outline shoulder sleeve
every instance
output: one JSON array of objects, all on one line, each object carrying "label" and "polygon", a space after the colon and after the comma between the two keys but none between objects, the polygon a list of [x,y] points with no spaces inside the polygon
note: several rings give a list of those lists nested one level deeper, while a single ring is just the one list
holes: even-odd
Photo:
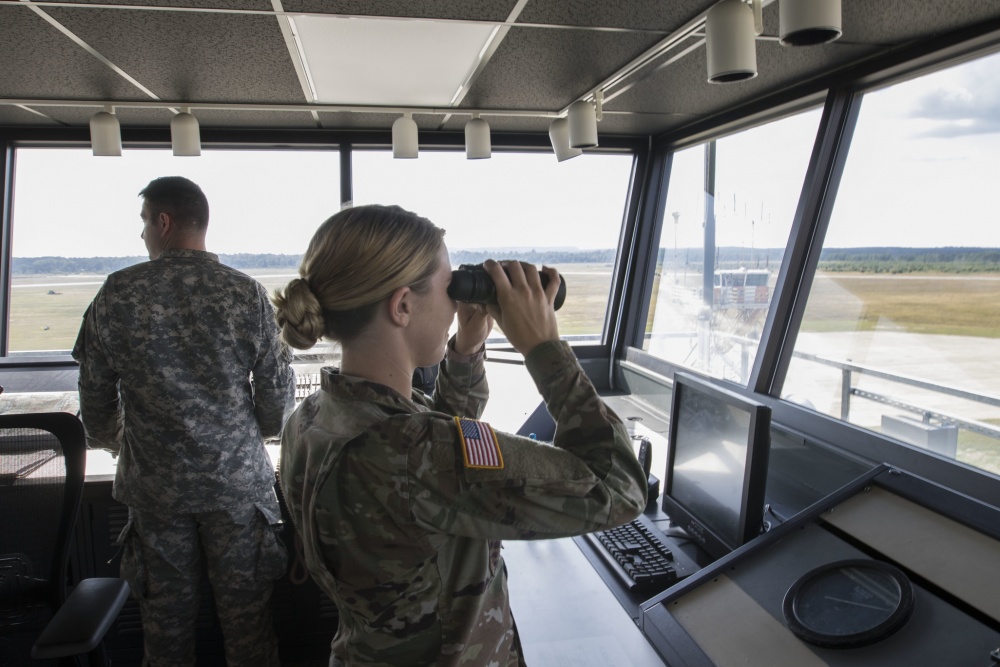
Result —
[{"label": "shoulder sleeve", "polygon": [[636,459],[625,426],[602,402],[569,348],[558,344],[529,367],[558,423],[554,445],[494,430],[487,424],[437,413],[424,413],[388,420],[386,426],[398,432],[386,436],[403,438],[410,443],[407,453],[407,500],[413,519],[427,529],[472,537],[518,539],[571,536],[627,522],[639,514],[645,505],[646,479]]},{"label": "shoulder sleeve", "polygon": [[446,414],[470,417],[477,417],[482,414],[489,397],[489,389],[485,372],[485,351],[470,356],[458,355],[453,350],[454,336],[448,343],[446,357],[440,366],[434,393],[434,401],[435,409]]},{"label": "shoulder sleeve", "polygon": [[124,411],[119,392],[119,375],[110,362],[111,357],[104,346],[102,336],[103,331],[100,322],[105,291],[102,287],[86,311],[72,354],[79,363],[78,383],[81,419],[84,425],[89,447],[103,449],[116,454],[121,450],[124,425]]},{"label": "shoulder sleeve", "polygon": [[291,365],[291,351],[281,339],[273,309],[263,287],[258,285],[258,296],[260,311],[260,344],[256,363],[252,371],[254,386],[254,396],[255,414],[263,436],[272,437],[279,434],[285,420],[294,408],[295,377]]}]

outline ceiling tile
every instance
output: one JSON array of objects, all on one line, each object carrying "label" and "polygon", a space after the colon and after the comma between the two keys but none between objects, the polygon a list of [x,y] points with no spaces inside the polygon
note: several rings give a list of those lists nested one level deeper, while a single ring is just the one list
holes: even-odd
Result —
[{"label": "ceiling tile", "polygon": [[[319,116],[324,128],[369,129],[389,131],[394,121],[399,118],[400,114],[359,113],[349,112],[320,112]],[[436,130],[445,116],[434,114],[415,114],[412,119],[417,123],[418,131],[427,131]]]},{"label": "ceiling tile", "polygon": [[690,19],[711,7],[718,0],[644,0],[625,2],[594,2],[590,0],[530,0],[518,18],[517,22],[577,26],[624,28],[640,31],[649,30],[664,33],[673,32],[687,23]]},{"label": "ceiling tile", "polygon": [[142,99],[147,97],[141,91],[81,48],[26,6],[0,6],[0,61],[2,68],[0,79],[0,96],[43,99]]},{"label": "ceiling tile", "polygon": [[518,0],[421,0],[417,2],[410,0],[281,0],[284,11],[293,12],[331,13],[367,16],[387,16],[421,18],[435,18],[459,20],[474,20],[494,22],[505,21]]},{"label": "ceiling tile", "polygon": [[566,106],[660,40],[660,36],[642,33],[598,32],[582,30],[513,27],[509,32],[470,89],[461,106],[500,109],[529,109],[555,111]]},{"label": "ceiling tile", "polygon": [[188,100],[240,102],[248,101],[303,103],[305,99],[277,20],[274,16],[114,9],[84,9],[52,8],[47,11],[76,35],[163,100],[173,101]]},{"label": "ceiling tile", "polygon": [[319,103],[391,106],[449,106],[471,73],[496,26],[491,24],[307,16],[293,19]]},{"label": "ceiling tile", "polygon": [[[170,7],[204,9],[252,10],[259,11],[272,11],[270,0],[70,0],[75,4],[93,4],[123,6]],[[62,2],[66,0],[32,0],[37,3]]]},{"label": "ceiling tile", "polygon": [[[0,105],[0,126],[5,125],[32,126],[60,126],[58,122],[47,115],[40,115],[24,108],[13,105]],[[44,114],[46,110],[40,107],[37,111]]]}]

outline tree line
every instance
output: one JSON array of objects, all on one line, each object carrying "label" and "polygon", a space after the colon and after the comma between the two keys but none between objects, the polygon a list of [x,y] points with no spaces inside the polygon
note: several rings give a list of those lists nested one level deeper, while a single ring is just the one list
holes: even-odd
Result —
[{"label": "tree line", "polygon": [[872,248],[840,249],[824,250],[820,257],[819,269],[832,272],[894,273],[932,272],[961,273],[1000,272],[1000,248],[967,248],[957,247],[935,248],[902,248],[874,247]]},{"label": "tree line", "polygon": [[[1000,272],[1000,248],[922,248],[872,247],[871,248],[823,249],[819,263],[820,270],[834,272],[889,273],[930,272],[961,273]],[[614,262],[616,251],[612,249],[584,250],[532,250],[522,251],[460,250],[450,253],[453,265],[480,263],[489,258],[503,259],[515,258],[539,265],[583,263],[606,264]],[[12,258],[13,275],[50,274],[106,274],[146,260],[143,256],[123,257],[58,257]],[[715,268],[764,268],[777,270],[783,256],[784,248],[721,247],[716,249]],[[241,270],[264,269],[298,269],[302,255],[261,253],[219,254],[222,263]],[[699,267],[703,265],[703,252],[701,248],[661,248],[658,257],[660,264],[671,268],[677,266]]]},{"label": "tree line", "polygon": [[[90,274],[104,275],[147,260],[145,256],[111,257],[92,257],[88,258],[47,256],[49,257],[20,258],[16,257],[12,259],[12,271],[14,275],[53,274],[57,275]],[[611,263],[614,259],[616,251],[609,249],[581,251],[564,250],[550,251],[458,251],[450,253],[453,265],[480,263],[489,258],[515,258],[536,264],[577,263]],[[224,264],[240,270],[265,269],[281,269],[298,270],[303,255],[259,253],[244,253],[240,254],[219,254],[220,261]]]},{"label": "tree line", "polygon": [[[1000,272],[1000,248],[978,248],[956,247],[934,248],[871,247],[867,248],[823,248],[818,265],[819,270],[830,272],[887,273],[895,274],[920,272],[967,273]],[[770,248],[720,247],[715,250],[715,269],[731,269],[740,268],[777,270],[783,258],[784,248]],[[669,269],[685,267],[699,270],[704,265],[702,248],[660,248],[658,257],[661,265]]]}]

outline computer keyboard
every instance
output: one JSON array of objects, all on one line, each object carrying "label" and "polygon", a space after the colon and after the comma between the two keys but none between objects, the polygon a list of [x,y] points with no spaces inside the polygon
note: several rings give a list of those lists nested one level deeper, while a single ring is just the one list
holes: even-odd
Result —
[{"label": "computer keyboard", "polygon": [[590,533],[585,536],[627,589],[637,591],[655,589],[663,590],[700,569],[696,562],[676,545],[670,545],[671,539],[660,532],[648,517],[641,515],[634,521],[612,529]]}]

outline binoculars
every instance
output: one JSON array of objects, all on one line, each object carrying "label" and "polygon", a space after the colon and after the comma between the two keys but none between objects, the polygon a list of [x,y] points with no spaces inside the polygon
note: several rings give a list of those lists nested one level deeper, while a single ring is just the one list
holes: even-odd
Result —
[{"label": "binoculars", "polygon": [[[452,280],[448,287],[448,294],[451,299],[463,302],[487,304],[497,304],[496,286],[482,264],[464,264],[452,273]],[[554,303],[554,309],[559,310],[563,304],[566,294],[566,285],[565,278],[560,275],[561,281]],[[544,289],[547,285],[549,276],[540,272],[541,283]],[[509,276],[509,272],[504,267],[504,271]]]}]

